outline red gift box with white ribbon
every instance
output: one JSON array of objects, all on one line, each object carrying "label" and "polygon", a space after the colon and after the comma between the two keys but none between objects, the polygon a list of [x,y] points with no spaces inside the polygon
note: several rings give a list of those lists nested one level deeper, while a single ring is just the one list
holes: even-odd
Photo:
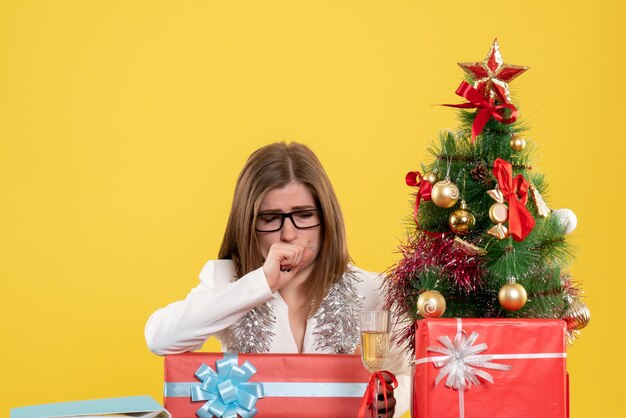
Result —
[{"label": "red gift box with white ribbon", "polygon": [[518,418],[568,418],[568,391],[566,367],[566,326],[564,321],[543,319],[428,319],[418,320],[416,338],[416,355],[413,380],[412,418],[474,418],[495,417]]},{"label": "red gift box with white ribbon", "polygon": [[165,388],[164,405],[174,418],[184,418],[220,416],[234,416],[262,418],[297,417],[357,417],[361,401],[370,375],[361,362],[359,355],[298,354],[244,354],[222,353],[185,353],[165,356]]}]

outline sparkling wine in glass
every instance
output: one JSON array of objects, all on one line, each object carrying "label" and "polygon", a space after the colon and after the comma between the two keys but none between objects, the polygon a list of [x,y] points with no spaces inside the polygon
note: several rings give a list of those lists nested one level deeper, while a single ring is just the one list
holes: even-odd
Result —
[{"label": "sparkling wine in glass", "polygon": [[371,373],[382,369],[387,358],[389,347],[389,311],[379,310],[374,311],[362,311],[360,319],[361,335],[361,353],[363,364]]},{"label": "sparkling wine in glass", "polygon": [[[362,311],[360,315],[361,347],[361,355],[364,366],[372,373],[383,369],[388,353],[389,347],[390,316],[389,311],[381,310],[373,311]],[[376,381],[376,387],[374,393],[373,406],[376,405],[380,382]],[[375,408],[373,408],[371,413],[376,414]]]}]

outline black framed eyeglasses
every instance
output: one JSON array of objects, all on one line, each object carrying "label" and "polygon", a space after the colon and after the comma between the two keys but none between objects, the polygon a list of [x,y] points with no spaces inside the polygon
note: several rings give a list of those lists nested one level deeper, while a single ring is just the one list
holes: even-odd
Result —
[{"label": "black framed eyeglasses", "polygon": [[280,230],[283,226],[285,219],[289,218],[294,226],[298,229],[307,229],[316,227],[321,224],[322,214],[320,209],[307,209],[303,210],[299,210],[287,213],[279,212],[274,212],[258,213],[255,225],[255,230],[259,232],[274,232]]}]

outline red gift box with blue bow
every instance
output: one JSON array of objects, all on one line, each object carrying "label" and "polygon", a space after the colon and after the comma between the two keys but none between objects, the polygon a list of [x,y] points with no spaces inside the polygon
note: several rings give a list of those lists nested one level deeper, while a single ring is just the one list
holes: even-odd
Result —
[{"label": "red gift box with blue bow", "polygon": [[362,364],[359,355],[300,354],[244,354],[222,353],[185,353],[165,356],[165,369],[164,405],[174,418],[210,417],[233,418],[239,416],[243,418],[314,417],[356,417],[370,375]]}]

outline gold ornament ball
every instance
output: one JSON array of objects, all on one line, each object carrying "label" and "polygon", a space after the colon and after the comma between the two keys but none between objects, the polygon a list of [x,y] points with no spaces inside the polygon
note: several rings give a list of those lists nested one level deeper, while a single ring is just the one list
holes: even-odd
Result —
[{"label": "gold ornament ball", "polygon": [[562,319],[566,322],[568,330],[579,330],[585,327],[589,324],[590,320],[590,311],[586,305],[582,301],[578,300],[574,300],[570,305],[566,311]]},{"label": "gold ornament ball", "polygon": [[505,204],[497,202],[492,205],[489,210],[489,217],[493,223],[505,223],[508,218],[508,208]]},{"label": "gold ornament ball", "polygon": [[513,136],[510,141],[510,147],[515,151],[521,151],[525,148],[526,144],[526,140],[524,138],[516,137],[518,136]]},{"label": "gold ornament ball", "polygon": [[419,314],[423,317],[436,318],[441,316],[445,311],[446,307],[446,303],[445,299],[441,293],[437,291],[433,290],[423,292],[418,298],[417,303],[417,310]]},{"label": "gold ornament ball", "polygon": [[510,282],[501,287],[498,294],[498,299],[500,304],[505,310],[510,311],[516,311],[524,307],[526,303],[527,299],[527,293],[524,287],[518,283],[514,282]]},{"label": "gold ornament ball", "polygon": [[460,235],[464,235],[470,232],[474,228],[476,220],[474,216],[467,208],[466,203],[462,201],[460,209],[453,211],[449,217],[449,224],[450,228],[455,234]]},{"label": "gold ornament ball", "polygon": [[431,191],[431,200],[438,206],[444,208],[449,208],[455,205],[459,198],[459,191],[456,185],[449,180],[450,179],[445,179],[434,184]]},{"label": "gold ornament ball", "polygon": [[423,175],[422,179],[427,182],[433,185],[437,182],[437,174],[434,172],[428,172]]}]

